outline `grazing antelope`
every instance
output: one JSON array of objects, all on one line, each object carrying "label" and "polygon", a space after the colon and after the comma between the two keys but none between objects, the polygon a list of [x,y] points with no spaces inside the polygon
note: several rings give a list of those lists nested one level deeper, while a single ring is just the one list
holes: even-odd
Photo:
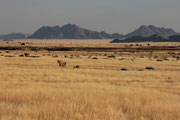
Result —
[{"label": "grazing antelope", "polygon": [[66,67],[67,63],[65,62],[60,61],[62,60],[57,60],[57,64],[58,63],[60,67]]}]

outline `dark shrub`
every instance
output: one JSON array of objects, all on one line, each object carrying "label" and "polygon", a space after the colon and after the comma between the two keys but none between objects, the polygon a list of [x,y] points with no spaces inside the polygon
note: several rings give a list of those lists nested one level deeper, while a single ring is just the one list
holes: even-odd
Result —
[{"label": "dark shrub", "polygon": [[21,43],[21,45],[25,45],[25,43]]},{"label": "dark shrub", "polygon": [[57,58],[58,56],[59,55],[54,55],[53,58]]},{"label": "dark shrub", "polygon": [[24,53],[24,56],[27,57],[31,54],[29,53]]},{"label": "dark shrub", "polygon": [[92,59],[99,59],[97,57],[93,57]]},{"label": "dark shrub", "polygon": [[155,68],[153,67],[146,67],[147,70],[155,70]]},{"label": "dark shrub", "polygon": [[113,55],[109,55],[108,58],[115,58],[117,56]]},{"label": "dark shrub", "polygon": [[24,55],[22,54],[20,55],[18,56],[20,57],[24,57]]},{"label": "dark shrub", "polygon": [[157,59],[158,62],[163,62],[163,60],[161,59]]},{"label": "dark shrub", "polygon": [[127,71],[129,69],[124,68],[120,69],[123,71]]},{"label": "dark shrub", "polygon": [[76,68],[80,68],[80,66],[78,65],[73,66],[74,70]]}]

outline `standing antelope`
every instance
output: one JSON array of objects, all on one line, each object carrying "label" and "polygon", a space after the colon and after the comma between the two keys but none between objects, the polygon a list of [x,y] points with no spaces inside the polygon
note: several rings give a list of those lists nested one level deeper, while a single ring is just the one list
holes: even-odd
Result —
[{"label": "standing antelope", "polygon": [[65,62],[60,61],[62,60],[57,60],[57,64],[58,63],[60,67],[66,67],[67,63]]}]

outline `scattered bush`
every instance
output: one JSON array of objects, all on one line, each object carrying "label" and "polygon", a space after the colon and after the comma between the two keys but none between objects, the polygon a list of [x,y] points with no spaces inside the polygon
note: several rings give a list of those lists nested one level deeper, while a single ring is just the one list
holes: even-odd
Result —
[{"label": "scattered bush", "polygon": [[57,56],[59,55],[55,55],[51,57],[56,58],[59,57]]},{"label": "scattered bush", "polygon": [[162,59],[165,61],[169,61],[169,59],[165,57]]},{"label": "scattered bush", "polygon": [[73,66],[74,70],[76,68],[80,68],[80,66],[78,65]]},{"label": "scattered bush", "polygon": [[176,58],[176,56],[174,55],[171,57]]},{"label": "scattered bush", "polygon": [[157,59],[158,62],[163,62],[163,60],[161,59]]},{"label": "scattered bush", "polygon": [[131,47],[134,45],[132,44],[128,45]]},{"label": "scattered bush", "polygon": [[24,57],[24,55],[22,54],[20,55],[18,56],[20,57]]},{"label": "scattered bush", "polygon": [[127,71],[129,69],[124,68],[120,69],[123,71]]},{"label": "scattered bush", "polygon": [[20,45],[25,45],[25,43],[21,43]]},{"label": "scattered bush", "polygon": [[68,58],[68,56],[66,55],[64,55],[64,58]]},{"label": "scattered bush", "polygon": [[121,58],[118,60],[126,60],[126,58]]},{"label": "scattered bush", "polygon": [[37,58],[41,56],[39,56],[30,56],[28,57]]},{"label": "scattered bush", "polygon": [[97,57],[93,57],[92,59],[99,59]]},{"label": "scattered bush", "polygon": [[24,53],[24,56],[27,57],[31,54],[29,53]]},{"label": "scattered bush", "polygon": [[7,55],[4,57],[15,57],[17,56],[11,55]]},{"label": "scattered bush", "polygon": [[108,58],[115,58],[117,56],[113,55],[109,55]]},{"label": "scattered bush", "polygon": [[151,70],[155,70],[155,68],[153,67],[147,67],[144,69]]},{"label": "scattered bush", "polygon": [[180,60],[180,57],[176,57],[176,60]]},{"label": "scattered bush", "polygon": [[114,53],[115,54],[117,54],[116,50]]},{"label": "scattered bush", "polygon": [[169,77],[167,81],[166,82],[170,83],[174,83],[174,81]]}]

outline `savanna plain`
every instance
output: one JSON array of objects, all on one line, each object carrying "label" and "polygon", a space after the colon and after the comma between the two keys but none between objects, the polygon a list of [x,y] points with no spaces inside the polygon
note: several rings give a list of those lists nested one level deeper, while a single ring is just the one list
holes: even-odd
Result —
[{"label": "savanna plain", "polygon": [[105,43],[101,44],[87,43],[89,44],[81,43],[63,43],[57,42],[50,43],[44,42],[26,42],[28,41],[0,42],[0,120],[180,120],[180,43],[153,43],[111,44]]}]

